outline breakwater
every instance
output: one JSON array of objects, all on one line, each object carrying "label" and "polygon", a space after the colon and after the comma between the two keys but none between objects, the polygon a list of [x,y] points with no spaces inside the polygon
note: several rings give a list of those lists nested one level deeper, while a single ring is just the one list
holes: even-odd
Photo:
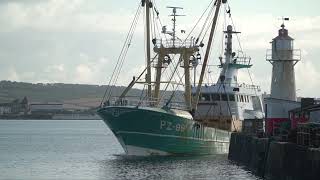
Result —
[{"label": "breakwater", "polygon": [[233,133],[231,137],[229,153],[228,159],[245,166],[256,175],[269,180],[300,180],[304,179],[313,180],[320,180],[320,149],[310,148],[298,145],[294,143],[272,141],[268,138],[259,138],[241,133]]}]

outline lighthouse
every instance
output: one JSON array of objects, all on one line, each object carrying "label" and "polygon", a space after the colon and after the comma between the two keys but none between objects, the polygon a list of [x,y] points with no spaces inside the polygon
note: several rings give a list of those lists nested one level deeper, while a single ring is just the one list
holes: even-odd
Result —
[{"label": "lighthouse", "polygon": [[[301,59],[301,51],[297,49],[294,49],[294,40],[290,35],[283,22],[278,32],[278,36],[273,39],[271,43],[272,48],[267,51],[266,60],[271,63],[272,67],[272,71],[271,88],[270,98],[265,98],[266,110],[266,129],[269,134],[274,134],[276,123],[288,122],[288,111],[295,108],[299,107],[300,105],[297,101],[296,92],[295,75],[295,71],[294,69],[296,65]],[[288,21],[288,18],[283,19]]]},{"label": "lighthouse", "polygon": [[294,39],[289,36],[288,31],[282,23],[281,28],[278,32],[278,36],[273,39],[271,43],[273,48],[267,53],[267,59],[272,65],[272,70],[271,93],[271,98],[286,100],[292,101],[296,101],[296,95],[295,74],[294,67],[300,60],[300,50],[294,50]]}]

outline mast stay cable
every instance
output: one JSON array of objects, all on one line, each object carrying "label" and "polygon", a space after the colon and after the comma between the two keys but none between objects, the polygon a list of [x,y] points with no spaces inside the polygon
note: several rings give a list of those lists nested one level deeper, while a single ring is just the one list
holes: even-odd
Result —
[{"label": "mast stay cable", "polygon": [[193,107],[192,108],[194,112],[196,110],[199,99],[200,93],[201,88],[204,74],[205,72],[209,57],[212,43],[215,30],[217,22],[219,16],[220,8],[222,1],[223,0],[217,0],[215,4],[216,8],[215,7],[215,12],[213,21],[212,25],[209,39],[208,43],[208,47],[207,47],[203,64],[200,77],[198,86],[196,92],[195,99],[193,103]]},{"label": "mast stay cable", "polygon": [[111,95],[114,88],[114,86],[117,81],[123,65],[123,63],[129,48],[131,44],[131,41],[137,25],[139,17],[140,16],[142,7],[140,1],[132,23],[126,37],[125,41],[123,45],[115,67],[113,71],[106,90],[102,99],[100,106],[102,106],[106,99],[110,100]]},{"label": "mast stay cable", "polygon": [[[238,41],[239,47],[241,51],[242,53],[243,51],[243,49],[241,43],[240,38],[238,34],[236,34],[236,35]],[[251,73],[249,69],[250,68],[247,68],[247,72],[248,72],[251,83],[251,85],[255,85],[254,84],[251,74]],[[231,22],[234,28],[236,29],[234,21],[232,15],[231,17],[231,13],[230,16],[229,16],[231,20]],[[256,88],[254,88],[255,94],[257,97],[258,95]],[[228,1],[229,10],[230,12],[230,6]]]}]

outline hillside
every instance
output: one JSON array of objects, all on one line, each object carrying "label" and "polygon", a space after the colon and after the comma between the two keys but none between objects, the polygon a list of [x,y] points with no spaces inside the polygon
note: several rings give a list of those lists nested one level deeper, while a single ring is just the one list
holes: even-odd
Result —
[{"label": "hillside", "polygon": [[[0,81],[0,103],[10,102],[16,99],[22,99],[26,96],[31,103],[37,102],[38,103],[56,102],[63,103],[65,108],[72,108],[79,109],[95,107],[99,106],[104,93],[108,86],[91,85],[79,84],[71,84],[55,83],[51,84],[37,83],[37,84],[22,82]],[[138,97],[141,96],[141,90],[137,89],[132,89],[128,94],[128,96],[134,96]],[[126,88],[118,85],[114,91],[113,96],[120,96],[121,92]],[[179,92],[177,92],[175,97],[176,101],[183,102],[183,94],[180,90]],[[167,92],[165,96],[167,100],[171,94],[171,92]]]},{"label": "hillside", "polygon": [[[100,103],[107,86],[92,85],[76,84],[67,84],[59,83],[49,84],[37,83],[37,84],[21,82],[0,81],[0,103],[9,102],[15,99],[21,99],[26,96],[29,100],[29,102],[59,102],[67,104],[71,106],[86,106],[90,107],[95,106]],[[142,93],[139,89],[134,89],[130,91],[129,95],[134,96],[138,96]],[[114,96],[119,96],[125,87],[116,87]]]}]

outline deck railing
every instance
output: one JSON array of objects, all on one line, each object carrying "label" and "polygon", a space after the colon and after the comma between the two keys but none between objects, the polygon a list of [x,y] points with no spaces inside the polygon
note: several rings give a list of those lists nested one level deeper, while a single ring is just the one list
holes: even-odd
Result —
[{"label": "deck railing", "polygon": [[147,107],[164,107],[166,106],[170,108],[177,109],[181,109],[186,110],[187,108],[184,102],[176,102],[174,101],[167,104],[168,100],[166,99],[159,101],[156,99],[144,100],[146,99],[140,99],[140,97],[131,96],[126,98],[112,97],[108,102],[107,100],[104,104],[104,106],[128,106]]},{"label": "deck railing", "polygon": [[[205,84],[202,86],[208,86],[206,87],[215,86],[220,86],[224,85],[231,86],[237,88],[243,88],[250,89],[254,90],[261,91],[261,87],[259,86],[253,85],[242,83],[243,84],[235,83],[215,83],[211,84]],[[196,88],[198,85],[199,84],[196,84]]]},{"label": "deck railing", "polygon": [[192,39],[183,41],[178,39],[176,39],[173,43],[173,40],[169,39],[171,40],[156,39],[155,46],[155,47],[160,48],[162,47],[167,48],[175,48],[186,47],[188,48],[197,47],[196,42],[195,44],[195,40]]}]

